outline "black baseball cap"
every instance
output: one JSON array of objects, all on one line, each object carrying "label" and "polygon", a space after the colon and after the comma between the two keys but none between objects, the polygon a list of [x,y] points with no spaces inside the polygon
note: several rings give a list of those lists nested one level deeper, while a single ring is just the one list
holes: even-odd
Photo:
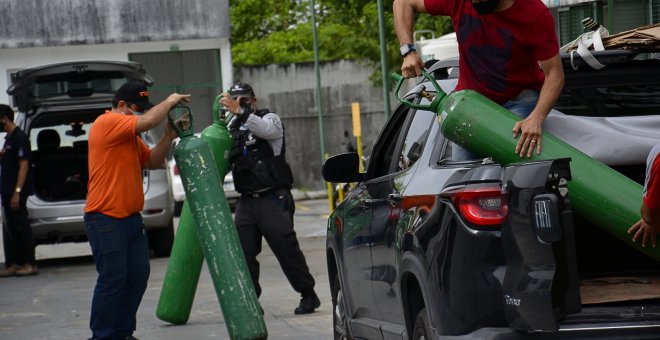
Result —
[{"label": "black baseball cap", "polygon": [[122,100],[129,103],[137,105],[143,110],[147,110],[151,109],[155,105],[149,101],[149,92],[147,88],[144,84],[135,82],[128,82],[121,86],[115,93],[115,101]]},{"label": "black baseball cap", "polygon": [[232,97],[236,97],[240,96],[242,97],[250,95],[254,95],[254,93],[253,88],[248,84],[239,82],[235,84],[230,88],[229,93]]}]

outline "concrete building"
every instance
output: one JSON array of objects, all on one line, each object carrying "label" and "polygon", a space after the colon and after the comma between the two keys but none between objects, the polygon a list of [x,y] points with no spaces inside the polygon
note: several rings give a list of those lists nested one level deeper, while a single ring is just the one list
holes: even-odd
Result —
[{"label": "concrete building", "polygon": [[0,11],[3,18],[0,22],[0,102],[9,104],[10,100],[5,92],[9,85],[12,73],[22,69],[54,63],[84,60],[140,61],[156,82],[151,89],[153,101],[160,101],[173,91],[193,94],[196,100],[190,104],[198,119],[198,126],[206,126],[211,123],[210,111],[211,103],[220,90],[233,84],[230,44],[229,0],[56,0],[52,1],[32,0],[1,0]]}]

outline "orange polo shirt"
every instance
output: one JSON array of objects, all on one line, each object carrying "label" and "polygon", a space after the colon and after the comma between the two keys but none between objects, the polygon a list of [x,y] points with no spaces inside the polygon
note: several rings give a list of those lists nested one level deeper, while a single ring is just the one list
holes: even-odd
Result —
[{"label": "orange polo shirt", "polygon": [[149,156],[150,152],[149,148],[135,133],[135,126],[139,117],[106,111],[103,115],[99,116],[92,125],[89,135],[89,178],[85,212],[97,212],[117,218],[123,218],[139,212],[143,209],[144,199],[141,171]]}]

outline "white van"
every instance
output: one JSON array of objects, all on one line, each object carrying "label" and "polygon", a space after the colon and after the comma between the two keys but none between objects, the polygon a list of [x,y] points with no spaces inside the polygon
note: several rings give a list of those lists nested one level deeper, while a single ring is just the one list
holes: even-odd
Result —
[{"label": "white van", "polygon": [[[455,32],[449,33],[435,39],[435,35],[432,31],[426,30],[415,31],[415,45],[423,61],[426,62],[430,60],[442,60],[459,56],[458,44]],[[426,38],[429,34],[431,38]]]}]

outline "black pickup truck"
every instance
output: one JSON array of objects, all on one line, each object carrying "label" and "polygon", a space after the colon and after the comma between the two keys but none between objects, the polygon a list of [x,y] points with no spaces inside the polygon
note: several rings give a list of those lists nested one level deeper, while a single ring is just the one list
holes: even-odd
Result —
[{"label": "black pickup truck", "polygon": [[[358,154],[350,153],[332,156],[323,167],[324,179],[333,182],[358,182],[354,189],[329,217],[327,233],[327,262],[333,305],[334,339],[660,339],[660,264],[572,212],[566,183],[570,180],[570,161],[565,159],[522,163],[503,166],[488,158],[451,162],[451,144],[442,134],[436,113],[399,106],[385,125],[373,147],[365,173],[358,173]],[[660,60],[655,55],[628,51],[606,51],[594,54],[606,67],[598,71],[564,57],[566,83],[560,100],[544,124],[544,129],[638,182],[643,184],[646,156],[654,144],[660,141]],[[548,243],[541,238],[512,236],[513,225],[541,223],[556,223],[562,232],[560,238]],[[440,61],[428,68],[446,92],[454,88],[458,69],[457,60]],[[541,197],[556,200],[558,209],[546,211],[531,203]],[[423,104],[429,101],[411,90],[406,99]],[[515,297],[522,292],[535,299],[533,303],[523,303]]]}]

